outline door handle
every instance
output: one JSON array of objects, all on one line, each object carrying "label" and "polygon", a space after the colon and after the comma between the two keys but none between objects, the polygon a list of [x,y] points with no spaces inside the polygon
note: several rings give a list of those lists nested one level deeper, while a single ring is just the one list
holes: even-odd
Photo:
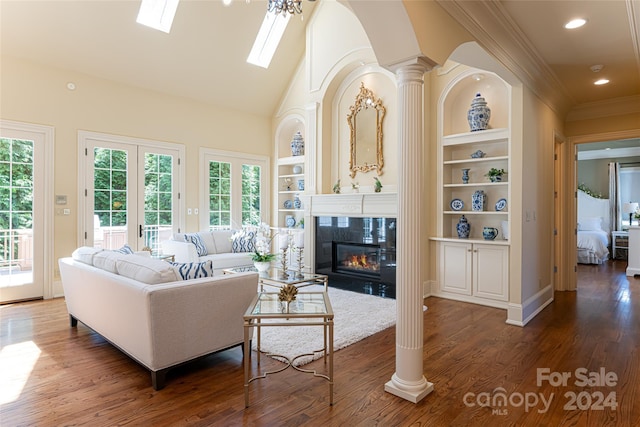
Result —
[{"label": "door handle", "polygon": [[143,225],[139,225],[139,237],[142,238],[143,236]]}]

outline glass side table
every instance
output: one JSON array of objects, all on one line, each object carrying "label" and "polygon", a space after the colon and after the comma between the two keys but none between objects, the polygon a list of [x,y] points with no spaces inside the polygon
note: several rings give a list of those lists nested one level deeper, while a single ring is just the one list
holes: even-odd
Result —
[{"label": "glass side table", "polygon": [[[259,292],[253,299],[244,316],[244,381],[245,407],[249,407],[249,384],[255,380],[265,378],[269,375],[282,371],[290,367],[298,371],[311,374],[315,377],[321,377],[329,382],[329,403],[333,406],[333,325],[334,315],[327,292],[307,292],[298,294],[296,300],[289,303],[278,301],[279,292]],[[272,371],[268,371],[254,377],[250,377],[251,353],[251,335],[252,329],[256,329],[257,349],[256,355],[258,367],[260,365],[261,343],[260,328],[269,327],[295,327],[298,326],[323,326],[324,344],[323,348],[312,353],[323,352],[324,363],[328,365],[327,375],[318,373],[314,370],[304,369],[293,364],[297,358],[310,354],[301,354],[291,358],[275,354],[285,362],[286,366]],[[267,323],[262,323],[263,319],[272,319]]]}]

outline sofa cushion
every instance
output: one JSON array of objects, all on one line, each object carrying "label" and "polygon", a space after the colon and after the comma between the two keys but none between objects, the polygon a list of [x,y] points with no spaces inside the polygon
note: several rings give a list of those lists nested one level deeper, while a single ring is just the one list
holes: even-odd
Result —
[{"label": "sofa cushion", "polygon": [[116,266],[116,261],[128,256],[123,253],[118,251],[105,250],[98,253],[94,256],[93,262],[93,266],[100,269],[116,274],[119,274]]},{"label": "sofa cushion", "polygon": [[151,258],[136,256],[125,256],[115,262],[118,274],[147,284],[156,284],[177,281],[177,276],[172,265],[168,262]]},{"label": "sofa cushion", "polygon": [[196,251],[199,256],[204,256],[208,254],[207,247],[204,242],[201,233],[188,233],[184,235],[184,240],[189,243],[191,243],[196,247]]},{"label": "sofa cushion", "polygon": [[77,261],[84,263],[84,264],[93,265],[93,260],[95,255],[103,251],[103,249],[99,248],[92,247],[86,246],[82,246],[84,247],[80,247],[73,251],[72,258]]},{"label": "sofa cushion", "polygon": [[255,252],[255,243],[256,231],[243,230],[238,232],[233,235],[232,246],[232,253],[251,252]]},{"label": "sofa cushion", "polygon": [[183,280],[187,280],[191,279],[207,277],[213,277],[214,273],[213,268],[213,264],[211,260],[197,263],[170,263],[173,267],[175,271],[177,276]]},{"label": "sofa cushion", "polygon": [[221,253],[207,256],[199,259],[201,262],[209,260],[212,261],[215,270],[218,271],[229,268],[239,267],[246,266],[250,266],[254,264],[251,258],[252,253],[244,252],[240,253]]},{"label": "sofa cushion", "polygon": [[211,235],[215,244],[216,250],[208,253],[232,253],[232,237],[235,231],[231,230],[215,230],[211,232]]}]

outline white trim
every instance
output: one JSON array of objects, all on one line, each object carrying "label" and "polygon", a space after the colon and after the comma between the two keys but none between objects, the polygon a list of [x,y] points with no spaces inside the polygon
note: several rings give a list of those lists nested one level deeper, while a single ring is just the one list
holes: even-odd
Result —
[{"label": "white trim", "polygon": [[507,318],[506,323],[512,325],[523,327],[530,321],[554,300],[553,293],[554,293],[552,285],[548,285],[529,298],[522,304],[509,303],[507,309]]},{"label": "white trim", "polygon": [[43,252],[42,258],[43,282],[43,299],[49,299],[54,297],[53,281],[54,257],[54,218],[53,214],[54,184],[54,161],[55,127],[4,120],[0,119],[0,130],[9,130],[13,131],[40,134],[43,142],[42,148],[44,156],[42,162],[44,180],[41,184],[43,191],[43,204],[42,208],[43,212],[42,236]]}]

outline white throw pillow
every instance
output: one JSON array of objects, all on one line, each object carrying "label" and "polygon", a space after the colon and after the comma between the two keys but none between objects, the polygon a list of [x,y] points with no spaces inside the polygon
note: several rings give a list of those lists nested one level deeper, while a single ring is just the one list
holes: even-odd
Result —
[{"label": "white throw pillow", "polygon": [[177,276],[171,264],[165,261],[149,258],[137,256],[124,256],[123,258],[116,261],[117,270],[120,275],[148,284],[157,284],[176,281]]},{"label": "white throw pillow", "polygon": [[583,218],[579,220],[578,227],[578,231],[602,231],[602,217],[596,217],[594,218]]},{"label": "white throw pillow", "polygon": [[73,251],[72,258],[77,261],[90,265],[93,265],[93,260],[95,255],[103,251],[103,249],[99,248],[92,247],[86,246],[82,246],[84,247],[80,247]]}]

